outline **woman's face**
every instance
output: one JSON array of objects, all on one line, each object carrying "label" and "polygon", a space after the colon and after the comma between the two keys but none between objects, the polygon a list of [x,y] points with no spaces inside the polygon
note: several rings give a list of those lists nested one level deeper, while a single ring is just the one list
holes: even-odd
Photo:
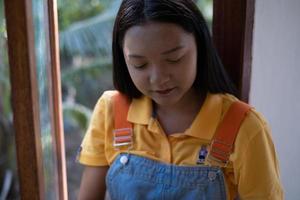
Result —
[{"label": "woman's face", "polygon": [[124,38],[123,51],[128,70],[132,80],[135,85],[140,92],[154,100],[158,105],[174,105],[189,97],[189,94],[193,91],[192,86],[196,78],[197,66],[197,50],[195,38],[193,34],[187,32],[179,26],[171,23],[151,22],[138,26],[134,26],[127,30]]}]

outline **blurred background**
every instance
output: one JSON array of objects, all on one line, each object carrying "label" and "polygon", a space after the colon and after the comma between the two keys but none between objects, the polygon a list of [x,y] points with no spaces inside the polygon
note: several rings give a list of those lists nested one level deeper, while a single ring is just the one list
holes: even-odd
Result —
[{"label": "blurred background", "polygon": [[19,199],[18,193],[19,189],[18,182],[16,166],[16,153],[15,146],[14,133],[12,121],[12,113],[10,97],[11,92],[9,76],[8,56],[7,47],[7,42],[6,27],[4,15],[4,9],[3,0],[0,0],[0,200],[5,199],[6,196],[12,199]]},{"label": "blurred background", "polygon": [[[75,162],[76,153],[89,123],[91,113],[96,102],[104,90],[113,89],[111,70],[111,38],[114,19],[120,4],[122,0],[57,0],[58,11],[60,50],[61,74],[64,128],[67,165],[68,191],[69,199],[76,199],[80,183],[81,175],[83,169],[81,165]],[[7,42],[6,29],[3,5],[3,0],[0,0],[0,115],[0,200],[5,199],[20,199],[16,165],[16,160],[14,136],[14,132],[12,122],[12,113],[10,99],[10,93],[9,70],[7,52]],[[207,20],[209,27],[211,27],[212,17],[212,0],[197,0],[197,4]]]}]

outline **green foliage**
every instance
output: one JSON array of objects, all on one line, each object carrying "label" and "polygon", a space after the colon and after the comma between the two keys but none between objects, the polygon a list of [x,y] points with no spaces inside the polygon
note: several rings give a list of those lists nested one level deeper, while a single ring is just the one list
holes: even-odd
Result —
[{"label": "green foliage", "polygon": [[0,18],[0,50],[1,48],[0,55],[0,109],[1,115],[2,115],[7,118],[8,118],[11,113],[10,98],[10,92],[9,73],[8,62],[7,47],[6,28],[5,24],[5,20],[2,15],[4,13],[1,13]]},{"label": "green foliage", "polygon": [[78,128],[83,132],[87,130],[89,121],[91,116],[91,110],[79,104],[73,103],[64,103],[63,106],[63,113],[65,120],[66,121],[71,125]]},{"label": "green foliage", "polygon": [[89,18],[98,14],[104,10],[105,6],[107,6],[107,5],[109,1],[91,0],[58,0],[58,13],[59,29],[62,30],[66,29],[69,26],[73,23],[82,20]]},{"label": "green foliage", "polygon": [[[16,189],[12,190],[11,188],[13,179],[16,180],[16,159],[14,137],[12,122],[12,117],[10,99],[10,95],[11,91],[9,77],[8,55],[7,54],[7,43],[6,30],[3,6],[3,1],[0,1],[0,193],[3,192],[1,195],[11,195],[8,197],[12,198],[12,193],[16,193],[17,197],[17,193]],[[2,187],[4,184],[8,184],[6,190],[4,191]],[[8,175],[8,173],[10,178],[4,174]]]},{"label": "green foliage", "polygon": [[198,0],[197,3],[198,6],[206,20],[209,27],[211,30],[212,25],[213,13],[213,0]]},{"label": "green foliage", "polygon": [[[75,96],[74,100],[78,103],[91,109],[92,109],[95,103],[104,90],[110,89],[112,88],[111,71],[111,63],[107,60],[97,60],[94,62],[87,66],[82,66],[78,68],[67,69],[62,72],[62,81],[63,87],[70,92],[68,93],[75,91]],[[64,97],[64,101],[67,101],[67,97]]]},{"label": "green foliage", "polygon": [[114,0],[105,4],[105,0],[100,2],[107,7],[104,11],[93,17],[88,19],[83,19],[80,21],[74,23],[62,31],[60,31],[60,51],[63,57],[68,56],[77,56],[79,55],[84,56],[89,55],[105,57],[109,56],[111,52],[111,39],[113,23],[116,14],[120,4],[122,0]]}]

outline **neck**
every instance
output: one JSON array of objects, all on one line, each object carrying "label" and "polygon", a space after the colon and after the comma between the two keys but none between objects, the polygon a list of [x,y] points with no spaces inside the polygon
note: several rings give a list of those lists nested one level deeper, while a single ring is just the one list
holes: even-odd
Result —
[{"label": "neck", "polygon": [[158,115],[161,114],[167,114],[186,113],[190,113],[190,114],[194,113],[198,113],[205,99],[206,95],[195,91],[194,89],[191,89],[182,99],[175,104],[171,105],[164,105],[164,106],[156,104],[155,107],[156,107],[155,110]]}]

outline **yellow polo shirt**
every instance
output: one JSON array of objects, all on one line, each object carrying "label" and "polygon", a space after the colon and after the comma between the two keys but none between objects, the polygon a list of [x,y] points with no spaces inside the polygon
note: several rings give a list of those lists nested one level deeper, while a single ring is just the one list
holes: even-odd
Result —
[{"label": "yellow polo shirt", "polygon": [[[176,164],[182,166],[196,166],[200,149],[202,145],[209,145],[218,125],[232,102],[237,101],[236,97],[226,94],[208,94],[201,109],[189,129],[182,133],[178,133],[170,135],[166,135],[160,126],[158,121],[152,115],[152,101],[147,97],[143,97],[139,99],[133,99],[129,108],[127,120],[133,124],[134,131],[133,136],[133,146],[130,152],[135,154],[166,163]],[[279,171],[279,166],[269,128],[263,117],[252,108],[250,112],[246,117],[241,126],[237,137],[235,143],[234,151],[230,157],[230,163],[223,169],[225,176],[228,199],[233,199],[238,190],[241,199],[270,200],[283,199],[283,191],[281,185]],[[114,160],[119,153],[127,151],[127,147],[121,147],[118,149],[113,148],[113,138],[114,114],[112,108],[112,98],[116,91],[106,91],[101,97],[96,104],[89,127],[81,145],[82,148],[78,158],[79,162],[85,165],[94,166],[104,166],[111,165]]]}]

